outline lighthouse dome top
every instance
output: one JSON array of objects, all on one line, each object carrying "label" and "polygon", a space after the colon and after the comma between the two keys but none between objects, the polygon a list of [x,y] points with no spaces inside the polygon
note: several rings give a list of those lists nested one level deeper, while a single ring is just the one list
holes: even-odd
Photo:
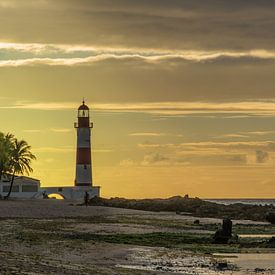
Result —
[{"label": "lighthouse dome top", "polygon": [[80,108],[79,106],[78,110],[89,110],[89,107],[86,105],[84,99],[81,106],[80,104]]}]

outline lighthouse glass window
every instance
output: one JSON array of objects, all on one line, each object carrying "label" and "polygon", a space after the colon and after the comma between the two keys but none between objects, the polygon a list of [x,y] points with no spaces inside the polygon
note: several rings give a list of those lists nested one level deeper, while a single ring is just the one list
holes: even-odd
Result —
[{"label": "lighthouse glass window", "polygon": [[89,117],[89,110],[79,110],[78,113],[78,117]]}]

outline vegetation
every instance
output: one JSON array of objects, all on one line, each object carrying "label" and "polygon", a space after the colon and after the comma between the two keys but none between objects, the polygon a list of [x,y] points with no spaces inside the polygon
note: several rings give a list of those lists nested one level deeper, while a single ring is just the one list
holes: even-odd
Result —
[{"label": "vegetation", "polygon": [[241,219],[260,221],[265,221],[267,213],[275,211],[275,206],[271,205],[251,205],[239,203],[228,205],[219,204],[202,200],[198,198],[192,198],[178,196],[165,199],[143,199],[139,200],[119,198],[103,199],[105,198],[92,198],[90,201],[90,205],[98,205],[112,207],[124,208],[158,212],[161,211],[172,211],[181,214],[187,214],[199,217]]},{"label": "vegetation", "polygon": [[181,233],[159,232],[136,234],[98,234],[86,232],[73,231],[71,232],[60,230],[53,232],[49,232],[51,231],[46,229],[42,231],[20,231],[16,233],[16,241],[23,243],[28,243],[32,245],[45,244],[53,242],[58,243],[70,243],[78,246],[84,242],[100,243],[101,242],[107,243],[122,244],[155,247],[162,247],[174,249],[180,249],[200,253],[236,253],[249,252],[253,253],[259,251],[267,251],[272,252],[275,246],[273,239],[261,238],[255,239],[245,238],[238,241],[227,244],[217,244],[213,243],[212,235],[203,234],[201,235],[193,233]]},{"label": "vegetation", "polygon": [[11,167],[10,163],[12,148],[12,141],[14,137],[10,134],[6,134],[6,135],[0,132],[0,181],[4,175],[10,172],[11,172]]},{"label": "vegetation", "polygon": [[0,181],[4,175],[10,178],[10,186],[9,191],[5,198],[9,198],[13,186],[15,175],[20,174],[25,174],[29,175],[29,173],[33,171],[31,167],[31,161],[37,158],[31,153],[31,148],[26,141],[17,139],[11,134],[5,134],[0,132]]}]

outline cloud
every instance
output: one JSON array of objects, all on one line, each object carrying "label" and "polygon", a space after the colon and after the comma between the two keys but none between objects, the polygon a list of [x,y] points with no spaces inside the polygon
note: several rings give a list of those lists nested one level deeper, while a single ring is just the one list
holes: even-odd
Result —
[{"label": "cloud", "polygon": [[139,136],[144,137],[142,136],[147,137],[156,137],[165,135],[163,133],[147,132],[142,132],[140,133],[132,133],[128,135],[131,136]]},{"label": "cloud", "polygon": [[26,129],[24,130],[23,131],[23,132],[28,133],[40,133],[43,131],[39,129]]},{"label": "cloud", "polygon": [[93,149],[92,152],[97,153],[109,153],[115,151],[112,149]]},{"label": "cloud", "polygon": [[275,134],[275,131],[249,131],[251,132],[247,132],[247,134],[259,136],[270,135]]},{"label": "cloud", "polygon": [[171,164],[171,160],[167,157],[157,152],[155,153],[153,153],[145,155],[142,162],[141,163],[142,166],[155,165],[167,165]]},{"label": "cloud", "polygon": [[99,110],[105,111],[132,112],[142,112],[154,114],[175,115],[205,114],[209,113],[214,114],[222,114],[226,113],[237,114],[244,113],[242,114],[259,115],[275,115],[275,102],[259,102],[228,102],[224,103],[204,102],[161,102],[139,103],[128,103],[122,104],[118,103],[104,104],[94,104],[94,109]]},{"label": "cloud", "polygon": [[[258,48],[273,48],[275,38],[271,35],[274,28],[273,11],[274,5],[273,1],[263,0],[260,5],[255,1],[243,1],[239,0],[228,3],[228,1],[211,1],[199,0],[192,3],[186,0],[152,1],[135,0],[131,1],[121,0],[114,1],[104,0],[95,0],[91,1],[83,0],[73,1],[69,0],[25,1],[16,0],[2,1],[0,3],[0,15],[1,19],[0,34],[0,40],[7,41],[28,41],[60,43],[70,44],[81,43],[102,45],[103,44],[114,45],[152,47],[158,45],[164,48],[218,48],[249,49],[252,45]],[[14,17],[20,24],[14,24]],[[224,39],[219,39],[222,33]]]},{"label": "cloud", "polygon": [[[234,166],[243,165],[254,166],[265,163],[271,166],[275,165],[272,157],[275,153],[275,141],[233,141],[223,142],[205,141],[203,142],[168,143],[151,143],[149,142],[137,144],[141,151],[148,152],[149,157],[159,153],[163,155],[167,158],[166,165],[191,165],[214,166],[212,165],[221,166]],[[148,161],[149,163],[154,161]]]},{"label": "cloud", "polygon": [[269,157],[269,155],[267,151],[257,150],[256,153],[256,162],[259,163],[264,163],[268,161]]},{"label": "cloud", "polygon": [[75,109],[79,104],[79,103],[59,102],[44,102],[38,103],[40,102],[34,103],[29,103],[19,102],[15,104],[8,106],[1,106],[0,109],[17,109],[36,110],[56,110],[71,109]]},{"label": "cloud", "polygon": [[237,152],[221,151],[212,152],[214,151],[203,151],[199,152],[197,151],[176,153],[172,150],[163,153],[157,152],[152,152],[145,155],[140,163],[141,166],[184,166],[188,165],[190,166],[194,165],[196,166],[200,165],[205,166],[227,166],[248,165],[248,157],[247,153]]},{"label": "cloud", "polygon": [[28,133],[40,133],[47,132],[51,131],[49,132],[62,133],[67,133],[72,131],[72,129],[66,128],[52,128],[48,129],[27,129],[23,130],[23,132]]},{"label": "cloud", "polygon": [[72,129],[66,128],[51,128],[50,131],[58,133],[67,133],[72,131]]},{"label": "cloud", "polygon": [[[275,131],[249,131],[247,132],[243,132],[231,134],[225,134],[214,137],[217,138],[246,138],[250,138],[254,136],[259,136],[274,135],[275,133]],[[234,118],[233,115],[232,118]]]},{"label": "cloud", "polygon": [[[125,49],[121,47],[109,48],[92,47],[86,51],[85,44],[81,50],[65,48],[45,49],[41,50],[37,46],[28,45],[36,49],[28,51],[5,49],[0,50],[1,59],[4,67],[0,67],[0,77],[3,92],[10,91],[9,95],[14,101],[20,99],[42,101],[75,101],[80,96],[74,91],[79,90],[83,96],[98,103],[131,104],[138,102],[176,102],[233,103],[237,102],[248,103],[257,101],[274,100],[274,92],[273,87],[275,68],[275,60],[266,58],[259,59],[244,57],[235,58],[227,57],[207,57],[213,52],[217,54],[224,52],[223,50],[189,50],[181,51],[172,49],[162,50],[157,48],[147,49],[131,48]],[[173,55],[184,54],[183,58],[174,58]],[[189,55],[194,58],[192,61],[184,59]],[[195,61],[202,57],[209,60]],[[172,105],[166,111],[170,115]],[[244,112],[236,115],[245,117]]]},{"label": "cloud", "polygon": [[29,0],[24,2],[24,4],[23,5],[22,1],[14,0],[0,0],[0,7],[6,9],[12,9],[24,7],[29,7],[27,8],[34,7],[42,7],[46,5],[47,4],[47,0]]},{"label": "cloud", "polygon": [[[268,102],[264,101],[244,102],[227,102],[223,103],[207,102],[178,102],[147,102],[125,103],[93,103],[92,109],[96,111],[107,112],[132,112],[147,113],[155,115],[168,115],[166,116],[174,115],[195,115],[193,114],[201,115],[212,114],[214,118],[215,115],[236,114],[238,117],[240,113],[253,116],[275,116],[275,102],[273,101]],[[16,109],[39,110],[59,110],[74,109],[78,107],[80,103],[74,102],[18,102],[13,105],[5,106],[0,106],[0,109]],[[147,133],[134,133],[131,135],[143,135]],[[249,132],[252,134],[259,134],[259,132]],[[273,133],[269,131],[263,133]]]},{"label": "cloud", "polygon": [[190,151],[203,150],[207,150],[211,149],[217,150],[221,149],[226,150],[260,150],[267,149],[271,151],[275,151],[275,141],[234,141],[222,142],[207,141],[199,142],[174,143],[141,143],[137,146],[142,149],[149,149],[153,148],[166,149],[171,149],[184,150],[181,152]]},{"label": "cloud", "polygon": [[70,153],[75,151],[75,148],[71,147],[33,147],[33,151],[35,152],[44,153]]},{"label": "cloud", "polygon": [[238,134],[225,134],[223,135],[218,136],[215,138],[248,138],[249,136],[248,135]]},{"label": "cloud", "polygon": [[125,160],[120,161],[119,166],[126,167],[130,167],[135,165],[135,162],[133,160],[129,159],[125,159]]},{"label": "cloud", "polygon": [[99,62],[104,62],[110,60],[133,61],[137,61],[155,64],[163,62],[168,66],[174,66],[178,63],[201,62],[230,62],[238,59],[242,62],[246,62],[264,61],[268,60],[275,61],[275,50],[257,49],[246,51],[201,50],[174,50],[168,49],[164,50],[156,48],[147,49],[145,48],[135,48],[103,47],[79,45],[48,44],[32,43],[6,43],[2,42],[0,45],[0,52],[1,56],[0,67],[38,66],[44,65],[49,66],[77,66],[88,65]]}]

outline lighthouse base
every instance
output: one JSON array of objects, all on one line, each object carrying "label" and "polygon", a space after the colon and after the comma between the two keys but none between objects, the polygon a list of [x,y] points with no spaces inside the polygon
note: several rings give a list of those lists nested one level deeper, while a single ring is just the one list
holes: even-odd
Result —
[{"label": "lighthouse base", "polygon": [[85,197],[86,191],[88,193],[90,198],[96,197],[100,197],[100,187],[98,186],[77,186],[73,187],[45,187],[40,189],[39,196],[43,196],[43,193],[48,195],[53,194],[57,194],[61,195],[64,199],[79,200],[84,200],[84,195]]}]

